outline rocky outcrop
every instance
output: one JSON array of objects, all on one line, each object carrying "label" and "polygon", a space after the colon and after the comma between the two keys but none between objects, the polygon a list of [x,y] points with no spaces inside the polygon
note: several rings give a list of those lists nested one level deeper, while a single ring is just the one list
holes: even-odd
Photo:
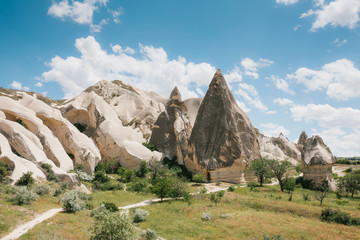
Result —
[{"label": "rocky outcrop", "polygon": [[228,87],[220,70],[218,70],[215,74],[209,86],[209,88],[200,106],[191,135],[188,148],[188,153],[185,159],[185,164],[188,169],[194,173],[202,173],[207,177],[209,181],[224,181],[237,183],[244,180],[246,176],[246,169],[250,161],[254,159],[260,158],[259,144],[257,138],[256,132],[249,119],[243,111],[238,107],[234,98]]},{"label": "rocky outcrop", "polygon": [[258,137],[258,141],[259,141],[261,157],[262,157],[270,159],[275,159],[281,161],[287,160],[291,162],[293,165],[297,165],[301,160],[301,153],[298,148],[297,144],[290,142],[281,132],[278,138],[265,136],[259,132]]},{"label": "rocky outcrop", "polygon": [[142,133],[130,127],[124,126],[115,112],[108,103],[94,92],[84,92],[67,103],[63,107],[62,105],[63,114],[70,122],[84,127],[84,134],[93,139],[100,152],[103,161],[116,160],[120,162],[122,166],[132,169],[136,169],[142,160],[150,161],[151,160],[161,160],[161,154],[157,152],[152,152],[142,145],[145,140]]},{"label": "rocky outcrop", "polygon": [[51,107],[38,99],[33,97],[26,94],[24,94],[19,102],[20,104],[34,111],[37,117],[42,120],[43,124],[48,127],[57,138],[60,142],[68,155],[72,156],[74,163],[83,165],[86,172],[90,174],[94,171],[95,166],[100,162],[101,158],[100,153],[98,149],[92,140],[84,134],[80,132],[77,128],[66,119],[62,116],[60,111]]},{"label": "rocky outcrop", "polygon": [[103,80],[85,90],[86,93],[94,92],[105,100],[115,112],[122,122],[124,124],[138,130],[143,133],[143,137],[148,141],[151,134],[151,130],[160,113],[164,111],[166,103],[168,99],[157,94],[157,93],[149,91],[145,91],[118,80],[110,81]]},{"label": "rocky outcrop", "polygon": [[175,87],[171,94],[170,99],[167,104],[165,111],[160,114],[154,126],[151,137],[150,142],[152,144],[169,159],[173,159],[176,157],[177,163],[184,165],[184,158],[186,154],[188,143],[188,139],[190,138],[191,130],[191,126],[189,118],[187,114],[187,108],[186,104],[182,101],[180,91]]},{"label": "rocky outcrop", "polygon": [[302,159],[303,163],[303,176],[304,180],[311,180],[312,186],[316,188],[317,187],[321,187],[326,182],[331,189],[337,188],[333,180],[332,171],[332,166],[335,162],[334,156],[332,154],[329,148],[325,144],[320,136],[314,136],[305,140],[307,141],[303,141]]}]

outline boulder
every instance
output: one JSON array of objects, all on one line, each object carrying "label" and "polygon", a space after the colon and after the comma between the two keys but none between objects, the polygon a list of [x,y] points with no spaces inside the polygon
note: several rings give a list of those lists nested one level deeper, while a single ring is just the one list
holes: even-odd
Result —
[{"label": "boulder", "polygon": [[335,162],[334,156],[332,154],[329,148],[325,144],[320,136],[312,136],[311,138],[307,138],[304,143],[302,152],[303,172],[303,176],[304,180],[311,180],[312,186],[316,188],[317,187],[321,187],[325,182],[333,191],[336,187],[333,179],[332,172],[332,167]]},{"label": "boulder", "polygon": [[233,96],[228,87],[220,70],[218,70],[215,74],[209,86],[209,88],[200,106],[191,135],[189,140],[188,153],[185,159],[185,164],[188,170],[194,173],[201,173],[205,175],[209,181],[224,181],[236,183],[244,181],[248,176],[246,170],[249,162],[260,157],[260,149],[256,131],[246,114],[239,108]]},{"label": "boulder", "polygon": [[160,152],[164,153],[165,157],[172,159],[176,158],[177,162],[182,165],[184,164],[184,158],[186,154],[188,144],[188,140],[190,137],[191,131],[191,127],[190,120],[187,114],[187,107],[185,103],[181,100],[181,95],[177,87],[175,87],[171,94],[170,99],[167,104],[165,111],[160,114],[153,128],[152,135],[150,141]]}]

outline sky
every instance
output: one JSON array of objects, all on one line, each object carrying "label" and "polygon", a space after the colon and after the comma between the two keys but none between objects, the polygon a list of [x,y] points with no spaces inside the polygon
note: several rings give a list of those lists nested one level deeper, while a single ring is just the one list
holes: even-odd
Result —
[{"label": "sky", "polygon": [[39,0],[35,1],[13,0],[0,0],[0,87],[37,92],[54,99],[72,98],[100,80],[121,80],[145,90],[151,90],[168,97],[172,89],[177,85],[184,99],[192,97],[203,97],[216,70],[221,70],[238,104],[247,114],[255,127],[268,136],[278,136],[281,131],[291,141],[296,141],[303,130],[309,135],[320,135],[336,156],[360,156],[360,0],[184,0],[180,1],[156,0]]}]

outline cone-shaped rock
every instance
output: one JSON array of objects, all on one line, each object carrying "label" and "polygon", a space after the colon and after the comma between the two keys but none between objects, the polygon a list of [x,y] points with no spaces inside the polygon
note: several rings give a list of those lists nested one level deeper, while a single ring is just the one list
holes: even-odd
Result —
[{"label": "cone-shaped rock", "polygon": [[230,91],[220,70],[218,70],[214,76],[204,99],[201,104],[198,113],[189,142],[188,153],[185,162],[187,168],[194,173],[202,173],[206,175],[209,181],[218,181],[239,182],[244,179],[244,173],[249,161],[260,157],[259,145],[255,129],[246,115],[237,105],[235,99]]},{"label": "cone-shaped rock", "polygon": [[335,188],[335,184],[333,182],[332,170],[332,166],[335,162],[334,156],[332,154],[329,148],[325,144],[320,136],[314,136],[307,139],[304,144],[302,152],[303,170],[303,174],[304,180],[311,180],[312,186],[316,188],[317,187],[321,187],[325,182],[332,190]]},{"label": "cone-shaped rock", "polygon": [[165,111],[160,114],[154,126],[151,137],[150,142],[152,144],[160,151],[164,153],[165,157],[172,159],[176,157],[178,164],[184,164],[184,158],[187,150],[188,142],[191,132],[191,126],[189,118],[187,115],[187,108],[185,104],[181,98],[181,94],[176,86],[171,93],[170,98],[167,104]]}]

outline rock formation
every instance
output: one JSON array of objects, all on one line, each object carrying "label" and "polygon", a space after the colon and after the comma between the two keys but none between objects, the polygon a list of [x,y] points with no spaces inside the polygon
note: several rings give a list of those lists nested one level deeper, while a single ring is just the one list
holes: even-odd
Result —
[{"label": "rock formation", "polygon": [[181,95],[176,86],[171,94],[170,99],[167,104],[166,110],[160,114],[154,126],[151,137],[150,142],[152,144],[169,159],[176,157],[178,163],[184,165],[184,158],[186,154],[188,144],[188,140],[190,136],[191,132],[191,126],[189,118],[187,114],[187,107],[185,103],[181,100]]},{"label": "rock formation", "polygon": [[279,136],[280,137],[274,138],[276,137],[267,137],[260,133],[258,133],[258,141],[259,141],[261,157],[265,157],[269,159],[275,159],[281,161],[287,160],[291,162],[293,165],[297,165],[301,160],[301,153],[298,148],[297,144],[290,142],[281,132]]},{"label": "rock formation", "polygon": [[[298,139],[302,139],[303,147],[302,151],[303,171],[303,176],[304,180],[311,180],[312,187],[321,187],[326,182],[331,189],[337,188],[333,180],[332,171],[332,165],[336,162],[329,148],[325,144],[320,136],[314,136],[305,140],[305,137],[300,138]],[[306,137],[305,131],[301,134]]]},{"label": "rock formation", "polygon": [[120,162],[122,166],[132,169],[136,169],[142,160],[150,161],[151,160],[161,160],[161,154],[157,152],[152,152],[141,144],[145,141],[142,133],[133,129],[130,127],[123,126],[121,121],[109,104],[94,92],[84,92],[65,104],[62,108],[64,117],[74,124],[79,124],[85,129],[84,134],[93,139],[101,154],[102,161],[116,160]]},{"label": "rock formation", "polygon": [[188,169],[195,173],[203,173],[209,181],[225,181],[237,183],[244,180],[244,174],[249,162],[260,157],[259,145],[255,129],[246,115],[237,105],[235,99],[230,91],[220,70],[218,70],[215,74],[209,86],[207,93],[200,106],[189,142],[188,153],[185,159],[185,164]]}]

